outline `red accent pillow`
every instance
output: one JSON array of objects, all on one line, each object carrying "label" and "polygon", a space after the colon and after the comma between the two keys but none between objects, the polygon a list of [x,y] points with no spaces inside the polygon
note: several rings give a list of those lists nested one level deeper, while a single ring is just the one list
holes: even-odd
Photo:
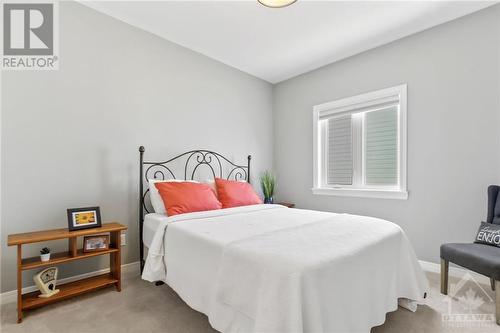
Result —
[{"label": "red accent pillow", "polygon": [[219,178],[215,178],[215,181],[218,194],[218,198],[221,203],[223,208],[236,207],[241,206],[258,204],[262,204],[262,200],[260,198],[256,193],[253,188],[250,184],[246,182],[225,180]]},{"label": "red accent pillow", "polygon": [[207,184],[188,182],[160,182],[155,184],[163,201],[168,216],[171,216],[184,213],[203,211],[221,209],[222,205],[217,198],[213,190]]}]

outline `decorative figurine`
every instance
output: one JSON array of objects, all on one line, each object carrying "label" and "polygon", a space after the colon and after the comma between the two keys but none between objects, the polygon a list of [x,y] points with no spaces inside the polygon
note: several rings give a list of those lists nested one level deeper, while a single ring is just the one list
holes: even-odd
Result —
[{"label": "decorative figurine", "polygon": [[51,297],[56,294],[61,290],[55,289],[56,285],[58,269],[57,267],[50,267],[41,271],[33,277],[34,282],[39,289],[41,293],[38,297],[45,298]]}]

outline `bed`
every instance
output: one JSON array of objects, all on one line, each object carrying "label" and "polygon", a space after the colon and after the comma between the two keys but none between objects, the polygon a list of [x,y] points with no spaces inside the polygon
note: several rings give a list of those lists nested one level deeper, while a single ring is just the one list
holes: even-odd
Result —
[{"label": "bed", "polygon": [[[409,242],[401,228],[394,223],[371,217],[288,208],[280,205],[255,205],[183,214],[168,217],[149,212],[146,201],[147,190],[143,190],[143,180],[151,176],[176,176],[168,164],[179,157],[162,162],[145,162],[141,148],[140,219],[142,278],[151,282],[164,281],[192,308],[207,315],[211,325],[220,332],[369,332],[371,327],[384,323],[386,313],[397,309],[398,303],[415,310],[416,305],[424,302],[428,284]],[[225,157],[221,161],[230,163],[227,169],[221,166],[220,153],[196,150],[179,155],[188,159],[188,164],[195,161],[192,172],[188,172],[189,166],[184,166],[184,179],[194,179],[200,165],[219,177],[225,169],[229,178],[250,180],[250,156],[246,166],[235,164]],[[147,259],[143,262],[142,251],[145,244],[148,249]]]}]

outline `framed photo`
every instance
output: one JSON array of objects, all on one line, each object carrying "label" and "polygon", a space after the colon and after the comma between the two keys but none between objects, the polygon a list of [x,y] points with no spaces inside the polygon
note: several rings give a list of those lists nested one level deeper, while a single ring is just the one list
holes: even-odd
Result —
[{"label": "framed photo", "polygon": [[84,236],[83,249],[84,253],[88,252],[92,252],[101,251],[109,249],[109,239],[110,239],[109,235],[94,235],[92,236]]},{"label": "framed photo", "polygon": [[73,208],[67,210],[68,222],[68,227],[70,231],[72,231],[90,228],[101,227],[101,220],[100,211],[99,207],[87,207],[83,208]]}]

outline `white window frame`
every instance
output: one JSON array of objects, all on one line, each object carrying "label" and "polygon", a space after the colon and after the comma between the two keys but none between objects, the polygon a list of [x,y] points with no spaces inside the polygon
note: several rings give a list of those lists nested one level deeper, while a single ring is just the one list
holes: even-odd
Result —
[{"label": "white window frame", "polygon": [[[396,199],[407,200],[408,196],[407,185],[407,84],[402,84],[397,86],[362,94],[314,106],[313,109],[313,186],[312,190],[313,194],[322,195],[329,195],[373,198]],[[326,135],[324,130],[320,130],[319,126],[320,122],[320,116],[327,114],[329,115],[340,114],[365,107],[369,107],[382,101],[397,98],[399,102],[398,150],[398,186],[391,188],[386,187],[368,186],[360,184],[360,176],[354,174],[359,168],[355,167],[360,163],[364,164],[364,153],[353,150],[353,185],[331,186],[326,186],[324,180],[326,176],[326,158],[321,158],[325,155],[323,151],[327,147],[321,144],[324,139],[319,136]],[[360,121],[354,120],[353,131],[360,131],[362,125]],[[353,147],[359,147],[359,145],[354,144],[354,140],[358,140],[359,135],[353,135]]]}]

